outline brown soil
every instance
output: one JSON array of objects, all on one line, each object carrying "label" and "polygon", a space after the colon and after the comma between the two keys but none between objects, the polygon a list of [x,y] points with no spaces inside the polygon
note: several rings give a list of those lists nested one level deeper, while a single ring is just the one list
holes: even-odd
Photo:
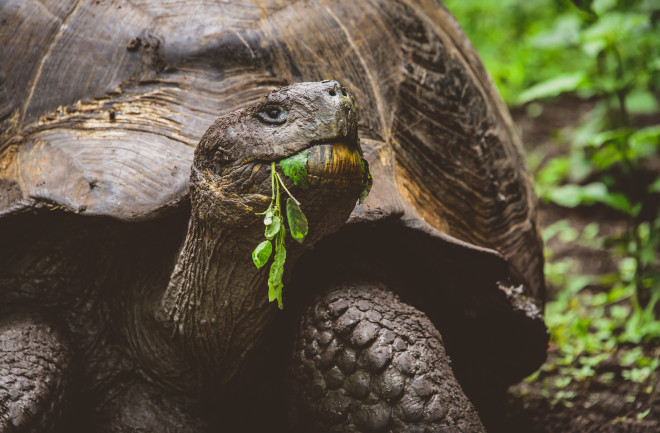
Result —
[{"label": "brown soil", "polygon": [[[507,398],[500,403],[495,403],[493,412],[482,414],[490,432],[560,433],[606,433],[615,432],[660,433],[660,385],[657,372],[644,383],[637,383],[626,380],[617,361],[618,353],[597,366],[597,375],[609,371],[611,379],[607,380],[596,379],[586,382],[573,381],[560,390],[553,386],[553,376],[559,373],[543,370],[534,382],[525,381],[509,388]],[[524,108],[512,113],[522,132],[527,151],[541,154],[545,160],[566,151],[557,138],[562,128],[572,125],[591,108],[592,103],[573,100],[566,100],[544,106],[541,115],[535,118],[528,117]],[[573,227],[579,231],[592,221],[599,222],[601,235],[613,235],[625,232],[627,224],[625,217],[601,207],[579,208],[570,210],[550,205],[540,205],[541,226],[545,227],[561,219],[568,219]],[[578,262],[580,272],[590,275],[603,275],[617,268],[614,259],[605,251],[586,247],[573,243],[563,243],[557,237],[547,243],[554,253],[554,260],[570,256]],[[645,356],[660,357],[660,345],[644,347]],[[558,355],[551,345],[546,366],[552,365]],[[549,296],[554,296],[551,286]],[[618,348],[622,351],[630,348]]]}]

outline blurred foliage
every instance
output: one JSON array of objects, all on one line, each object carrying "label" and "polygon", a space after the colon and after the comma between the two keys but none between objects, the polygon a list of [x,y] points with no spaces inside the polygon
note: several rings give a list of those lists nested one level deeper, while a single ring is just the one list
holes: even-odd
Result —
[{"label": "blurred foliage", "polygon": [[588,225],[580,233],[565,219],[545,228],[544,239],[560,236],[562,241],[608,252],[618,265],[618,269],[610,275],[581,275],[572,257],[555,258],[552,250],[546,248],[546,279],[557,295],[547,303],[546,319],[559,360],[542,368],[559,372],[552,389],[564,400],[570,400],[570,393],[561,390],[571,381],[608,380],[609,376],[600,377],[598,366],[607,360],[616,362],[624,378],[633,382],[646,382],[657,371],[660,361],[645,356],[641,348],[628,349],[641,343],[645,347],[657,347],[660,340],[660,253],[660,108],[658,102],[660,91],[660,3],[656,0],[479,0],[472,1],[446,0],[446,5],[457,18],[474,44],[509,107],[526,106],[528,115],[537,116],[542,112],[543,105],[564,98],[588,100],[593,108],[571,130],[563,131],[557,146],[562,151],[551,158],[537,153],[528,160],[535,172],[536,191],[541,201],[563,207],[600,206],[628,220],[627,231],[613,236],[600,235],[597,223]]},{"label": "blurred foliage", "polygon": [[506,102],[512,107],[532,100],[557,96],[567,92],[577,92],[582,98],[604,94],[611,95],[622,89],[637,89],[627,98],[634,110],[645,112],[657,110],[657,100],[646,90],[657,91],[660,87],[660,69],[658,21],[660,17],[660,7],[657,0],[586,0],[573,2],[566,0],[475,0],[471,1],[447,0],[445,4],[457,18],[475,46]]}]

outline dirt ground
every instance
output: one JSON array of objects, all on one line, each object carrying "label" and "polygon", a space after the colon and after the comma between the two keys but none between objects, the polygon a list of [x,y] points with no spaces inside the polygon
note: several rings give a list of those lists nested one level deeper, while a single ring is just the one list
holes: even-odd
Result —
[{"label": "dirt ground", "polygon": [[[615,361],[619,353],[597,366],[597,375],[608,371],[612,379],[608,381],[573,382],[561,390],[563,395],[571,398],[562,398],[551,385],[553,372],[543,371],[533,383],[525,381],[510,388],[506,399],[494,404],[492,414],[482,414],[489,432],[562,433],[660,433],[660,384],[657,379],[659,374],[654,375],[644,383],[635,383],[624,379],[620,365]],[[541,116],[530,118],[523,109],[513,112],[514,118],[521,129],[527,151],[531,151],[540,147],[550,156],[561,152],[561,147],[553,139],[559,129],[572,124],[592,106],[588,103],[572,100],[544,106]],[[551,205],[540,205],[541,226],[545,227],[560,219],[568,219],[574,227],[580,229],[590,222],[597,221],[602,230],[613,232],[625,230],[626,222],[621,216],[601,208],[567,210]],[[564,243],[555,240],[549,244],[557,257],[571,257],[577,260],[581,270],[587,274],[601,274],[609,271],[615,265],[610,257],[602,251],[586,249],[576,244]],[[660,347],[644,347],[645,356],[660,357]],[[548,354],[550,363],[558,356],[551,345]]]}]

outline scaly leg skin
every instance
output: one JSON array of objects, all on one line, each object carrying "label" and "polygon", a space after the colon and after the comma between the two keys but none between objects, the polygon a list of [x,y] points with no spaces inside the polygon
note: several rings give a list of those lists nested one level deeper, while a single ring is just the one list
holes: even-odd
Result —
[{"label": "scaly leg skin", "polygon": [[66,397],[66,386],[69,379],[70,353],[68,345],[62,334],[44,321],[25,315],[5,319],[0,322],[0,433],[47,432],[57,431]]},{"label": "scaly leg skin", "polygon": [[296,336],[292,369],[292,422],[296,431],[333,432],[418,432],[472,433],[485,432],[476,410],[464,394],[454,376],[439,333],[424,314],[401,301],[381,284],[345,284],[337,287],[316,298],[305,310]]}]

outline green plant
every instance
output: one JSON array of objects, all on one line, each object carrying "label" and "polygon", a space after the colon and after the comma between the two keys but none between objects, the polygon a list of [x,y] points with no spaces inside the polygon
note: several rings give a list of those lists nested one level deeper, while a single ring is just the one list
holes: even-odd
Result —
[{"label": "green plant", "polygon": [[[268,294],[269,302],[277,300],[279,309],[283,309],[282,293],[283,285],[282,280],[286,255],[285,240],[286,232],[280,199],[280,186],[290,195],[286,202],[286,214],[291,236],[298,242],[303,242],[308,230],[308,222],[300,208],[300,204],[286,187],[276,170],[274,161],[271,165],[271,175],[272,195],[269,207],[263,212],[256,215],[264,215],[265,235],[266,239],[257,246],[251,255],[256,268],[261,268],[268,262],[273,250],[273,242],[275,253],[269,272],[268,287]],[[301,178],[298,174],[289,172],[296,183]],[[284,166],[290,166],[287,161]]]},{"label": "green plant", "polygon": [[[653,181],[645,177],[644,165],[657,155],[660,144],[660,125],[638,128],[634,127],[631,115],[657,113],[658,108],[656,92],[660,81],[660,27],[657,22],[660,6],[647,0],[634,1],[594,0],[580,2],[580,8],[573,9],[573,29],[571,37],[549,37],[554,31],[566,31],[564,24],[556,26],[545,38],[554,41],[554,46],[572,50],[579,50],[589,62],[584,70],[571,70],[564,74],[536,84],[520,95],[519,102],[551,97],[569,92],[585,97],[597,97],[597,104],[585,120],[570,136],[571,146],[568,153],[554,159],[539,172],[536,179],[540,199],[568,207],[601,203],[629,216],[631,223],[628,233],[619,239],[617,253],[634,261],[634,265],[628,266],[630,278],[621,273],[621,279],[635,285],[635,294],[631,299],[636,315],[642,315],[644,307],[655,304],[660,296],[660,270],[657,265],[660,242],[660,214],[657,204],[657,195],[660,190],[660,176]],[[568,21],[568,15],[559,22]]]},{"label": "green plant", "polygon": [[527,159],[534,170],[537,194],[541,201],[567,208],[594,206],[606,207],[628,219],[627,230],[604,236],[595,222],[579,230],[568,220],[560,220],[542,231],[546,243],[556,235],[561,242],[606,252],[618,266],[608,275],[584,275],[573,257],[556,257],[551,248],[546,248],[546,279],[554,296],[546,305],[546,322],[550,331],[553,355],[540,371],[530,377],[530,381],[541,380],[548,398],[553,395],[552,403],[570,405],[575,387],[594,382],[609,383],[616,375],[600,368],[603,362],[618,363],[624,378],[635,383],[652,383],[657,374],[658,362],[640,349],[630,350],[640,344],[651,345],[660,340],[660,322],[656,316],[660,295],[660,199],[660,176],[648,166],[657,165],[660,145],[660,125],[649,122],[660,114],[657,95],[660,90],[660,5],[654,0],[535,0],[471,1],[447,0],[447,4],[475,45],[505,100],[511,107],[526,104],[528,116],[542,115],[544,104],[559,97],[582,98],[593,107],[572,130],[562,132],[556,146],[561,151],[550,159],[538,149]]}]

